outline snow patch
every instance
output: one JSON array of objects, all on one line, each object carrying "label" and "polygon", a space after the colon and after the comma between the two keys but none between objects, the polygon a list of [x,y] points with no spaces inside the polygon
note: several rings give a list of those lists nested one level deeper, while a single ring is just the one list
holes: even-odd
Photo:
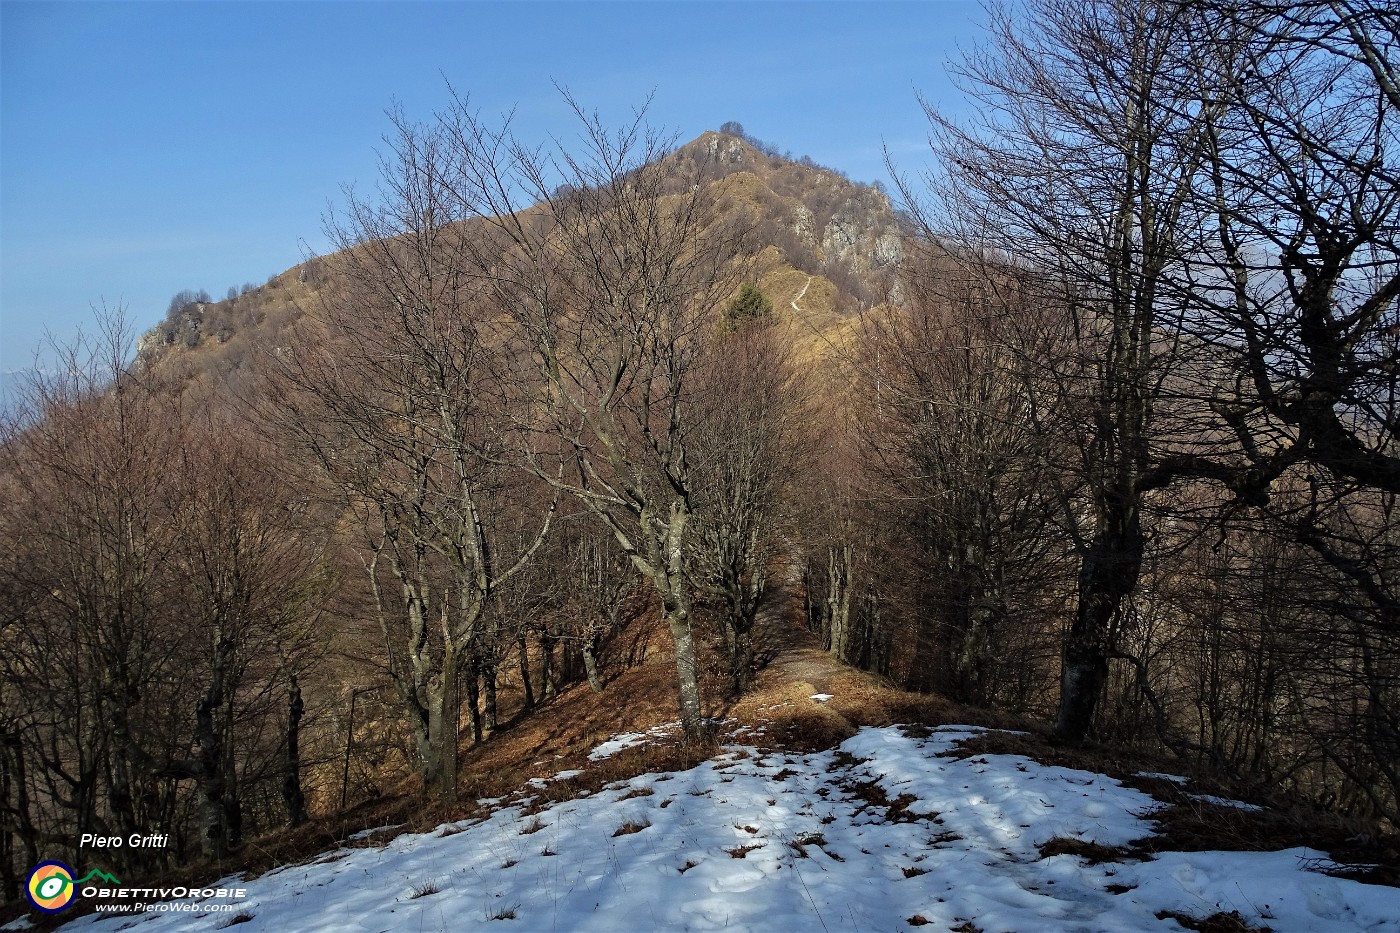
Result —
[{"label": "snow patch", "polygon": [[600,761],[612,756],[623,750],[665,737],[679,727],[679,722],[672,722],[641,733],[622,733],[600,744],[588,756],[589,760]]},{"label": "snow patch", "polygon": [[355,833],[347,837],[345,841],[359,841],[370,837],[379,833],[394,830],[405,824],[389,824],[364,830]]},{"label": "snow patch", "polygon": [[[1075,854],[1040,857],[1039,846],[1057,836],[1117,847],[1153,833],[1150,815],[1163,804],[1102,774],[1051,766],[1017,755],[947,756],[958,744],[986,731],[975,727],[944,727],[922,735],[891,727],[863,729],[836,750],[802,756],[729,745],[721,757],[675,774],[648,774],[617,783],[611,792],[547,805],[535,812],[519,800],[451,833],[401,834],[383,848],[344,848],[322,863],[293,866],[238,884],[246,889],[244,933],[291,930],[330,933],[352,930],[562,930],[604,933],[620,930],[872,931],[906,929],[916,913],[943,931],[969,922],[984,930],[1149,930],[1163,928],[1159,910],[1200,918],[1236,910],[1249,924],[1278,931],[1393,931],[1400,912],[1400,891],[1317,873],[1326,856],[1309,848],[1274,852],[1166,852],[1149,861],[1089,863]],[[207,930],[210,918],[178,913],[145,914],[141,933]],[[88,915],[66,928],[116,930],[131,918]],[[646,739],[640,732],[599,745],[594,761]]]},{"label": "snow patch", "polygon": [[551,777],[541,777],[531,778],[526,782],[527,786],[537,789],[543,789],[550,783],[570,779],[578,776],[584,772],[574,769],[560,771]]},{"label": "snow patch", "polygon": [[1221,807],[1238,809],[1248,811],[1262,811],[1263,807],[1248,803],[1212,795],[1196,794],[1190,794],[1191,799]]}]

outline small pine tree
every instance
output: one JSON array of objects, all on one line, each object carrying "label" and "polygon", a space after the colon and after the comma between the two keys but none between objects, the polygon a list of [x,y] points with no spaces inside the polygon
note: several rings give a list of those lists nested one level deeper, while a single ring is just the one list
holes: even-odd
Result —
[{"label": "small pine tree", "polygon": [[725,312],[725,322],[732,327],[738,327],[751,322],[766,318],[773,312],[772,302],[755,286],[746,284],[741,289],[738,295]]}]

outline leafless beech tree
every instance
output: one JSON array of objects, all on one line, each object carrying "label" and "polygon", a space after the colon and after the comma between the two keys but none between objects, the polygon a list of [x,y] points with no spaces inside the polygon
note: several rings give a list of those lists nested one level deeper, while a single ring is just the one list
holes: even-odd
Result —
[{"label": "leafless beech tree", "polygon": [[563,571],[560,637],[576,650],[583,663],[584,673],[592,690],[600,693],[604,687],[599,658],[605,647],[644,606],[644,602],[635,598],[637,589],[643,582],[636,569],[608,531],[594,523],[571,522],[568,531],[561,528],[557,568]]},{"label": "leafless beech tree", "polygon": [[[1346,497],[1348,488],[1400,493],[1400,457],[1394,446],[1400,376],[1400,133],[1396,59],[1400,52],[1400,18],[1388,5],[1362,2],[1308,2],[1291,5],[1214,3],[1211,20],[1191,36],[1192,82],[1217,94],[1226,106],[1209,120],[1208,163],[1192,193],[1190,223],[1201,232],[1202,249],[1185,264],[1178,287],[1192,307],[1186,329],[1222,359],[1230,381],[1213,399],[1250,467],[1241,485],[1255,502],[1267,500],[1270,484],[1296,465],[1307,464],[1329,477],[1318,493]],[[1288,520],[1301,539],[1395,620],[1400,603],[1382,580],[1386,573],[1305,510]],[[1221,30],[1238,37],[1230,60],[1211,54]]]},{"label": "leafless beech tree", "polygon": [[187,483],[177,541],[169,565],[189,635],[188,678],[199,685],[190,755],[170,762],[169,772],[195,781],[200,844],[204,854],[221,858],[242,842],[245,806],[241,791],[250,770],[238,767],[250,734],[245,721],[279,722],[285,691],[290,717],[285,728],[252,729],[253,734],[270,732],[286,749],[285,755],[267,754],[267,776],[281,774],[279,785],[292,824],[306,819],[297,751],[301,703],[299,682],[320,652],[315,622],[326,581],[319,567],[324,537],[304,502],[286,500],[277,471],[284,466],[277,458],[228,424],[191,419],[182,441],[179,474]]},{"label": "leafless beech tree", "polygon": [[489,313],[490,304],[464,258],[473,254],[475,231],[453,198],[454,150],[441,129],[416,125],[396,110],[376,194],[363,198],[348,190],[343,216],[328,221],[328,233],[339,251],[329,259],[342,285],[326,297],[319,327],[279,360],[281,420],[344,497],[356,526],[384,643],[386,670],[408,712],[425,789],[450,802],[455,797],[461,676],[480,673],[473,651],[494,592],[525,565],[548,531],[554,505],[546,494],[524,539],[508,534],[525,474],[504,466],[520,396]]},{"label": "leafless beech tree", "polygon": [[118,867],[147,868],[185,853],[192,844],[216,858],[238,843],[241,827],[281,822],[261,807],[247,806],[244,790],[288,780],[279,702],[288,678],[307,676],[314,663],[315,604],[320,591],[319,536],[268,469],[269,453],[244,441],[230,425],[206,423],[183,407],[172,387],[125,369],[127,346],[119,317],[104,322],[105,335],[90,358],[82,346],[63,352],[58,376],[38,378],[0,442],[0,480],[9,492],[0,508],[0,578],[11,599],[0,638],[0,710],[4,713],[9,791],[3,808],[6,831],[17,833],[25,849],[67,850],[81,833],[120,834],[162,828],[173,836],[170,851],[113,853]]},{"label": "leafless beech tree", "polygon": [[1061,510],[1049,464],[1063,457],[1031,412],[1036,396],[1024,363],[1028,356],[1054,355],[1056,347],[1027,345],[1049,330],[1019,298],[1023,289],[1008,269],[954,262],[935,244],[921,249],[910,243],[905,267],[906,307],[866,318],[854,362],[862,397],[859,433],[871,482],[870,494],[887,551],[879,563],[888,570],[885,586],[909,655],[907,682],[981,705],[1016,705],[1036,664],[1037,622],[1048,594],[1063,583],[1071,544],[1057,519]]},{"label": "leafless beech tree", "polygon": [[607,529],[659,597],[674,646],[682,724],[688,741],[705,735],[693,629],[693,592],[686,565],[697,502],[687,394],[707,327],[737,284],[741,227],[717,211],[712,190],[668,156],[668,141],[646,127],[643,114],[615,133],[567,97],[579,118],[584,140],[580,151],[533,149],[512,137],[509,125],[489,128],[460,100],[440,118],[454,152],[453,194],[460,213],[479,217],[471,248],[483,281],[490,285],[498,308],[514,322],[539,376],[550,430],[573,458],[573,472],[559,479],[537,462],[536,473],[572,493]]},{"label": "leafless beech tree", "polygon": [[[1400,591],[1395,582],[1398,553],[1389,519],[1400,484],[1396,431],[1400,423],[1400,206],[1400,17],[1389,3],[1308,1],[1296,4],[1223,2],[1208,5],[1205,21],[1186,34],[1192,69],[1184,78],[1222,102],[1208,122],[1208,158],[1187,201],[1186,224],[1199,243],[1173,280],[1188,308],[1182,328],[1215,359],[1220,375],[1207,402],[1225,424],[1235,454],[1223,472],[1218,457],[1198,472],[1225,480],[1239,500],[1255,506],[1270,529],[1311,551],[1317,560],[1297,559],[1330,608],[1315,616],[1338,667],[1326,690],[1336,699],[1357,697],[1365,713],[1327,726],[1316,748],[1383,812],[1395,816],[1400,798],[1400,689],[1394,671],[1400,644]],[[1182,458],[1185,471],[1203,466],[1193,458]],[[1370,754],[1355,758],[1358,742]]]},{"label": "leafless beech tree", "polygon": [[176,413],[145,385],[124,378],[124,338],[119,318],[96,345],[74,347],[60,359],[60,376],[38,377],[3,444],[3,473],[10,492],[5,498],[4,571],[19,608],[5,631],[6,703],[29,763],[28,824],[57,843],[62,830],[132,832],[149,816],[144,809],[145,748],[156,744],[158,757],[171,739],[145,734],[141,707],[173,664],[165,611],[171,594],[162,571],[176,542],[160,532],[166,517],[166,499],[179,499],[179,479],[170,466],[180,447]]},{"label": "leafless beech tree", "polygon": [[981,121],[965,127],[927,108],[945,167],[945,213],[930,225],[933,235],[958,238],[963,250],[982,256],[991,249],[1034,271],[1045,300],[1066,309],[1075,345],[1062,361],[1050,361],[1042,384],[1063,395],[1051,405],[1082,452],[1078,470],[1085,501],[1064,514],[1079,553],[1078,602],[1064,645],[1057,735],[1071,743],[1086,738],[1107,676],[1113,632],[1138,581],[1144,550],[1142,499],[1170,477],[1152,471],[1158,460],[1156,409],[1164,375],[1171,370],[1175,344],[1159,337],[1182,315],[1179,303],[1163,288],[1164,277],[1190,246],[1178,234],[1183,205],[1207,154],[1207,117],[1221,106],[1186,86],[1179,34],[1186,24],[1184,8],[1129,0],[1047,0],[1031,6],[1021,21],[1004,8],[994,9],[991,46],[971,57],[961,72],[966,92],[983,107]]},{"label": "leafless beech tree", "polygon": [[[943,213],[922,213],[927,232],[958,254],[1011,269],[1067,314],[1061,353],[1023,353],[1039,400],[1029,411],[1037,426],[1080,452],[1057,492],[1079,556],[1078,608],[1065,645],[1058,733],[1069,741],[1087,734],[1112,658],[1123,658],[1159,729],[1178,732],[1169,745],[1360,794],[1377,813],[1394,813],[1397,728],[1395,548],[1389,521],[1395,495],[1400,259],[1397,255],[1397,16],[1385,3],[1312,0],[1291,4],[1043,0],[1022,24],[1003,11],[994,16],[993,44],[962,71],[985,106],[981,123],[961,127],[930,113],[947,170]],[[1205,625],[1173,605],[1189,591],[1179,561],[1207,533],[1227,559],[1209,562],[1223,576],[1198,585],[1229,589],[1231,575],[1279,574],[1298,594],[1285,611],[1237,609]],[[1184,739],[1185,707],[1151,663],[1213,676],[1192,703],[1220,711],[1224,696],[1246,697],[1256,713],[1225,744],[1213,728]],[[1224,671],[1259,672],[1269,684],[1267,701],[1218,679]],[[1276,548],[1246,547],[1240,536],[1276,536]]]},{"label": "leafless beech tree", "polygon": [[717,597],[722,605],[720,624],[730,664],[731,685],[736,694],[747,688],[754,663],[752,635],[758,611],[767,591],[769,567],[795,532],[793,514],[800,485],[811,461],[813,415],[809,394],[789,358],[792,337],[769,317],[723,328],[712,337],[702,355],[691,399],[694,427],[690,443],[697,501],[693,560],[700,587]]}]

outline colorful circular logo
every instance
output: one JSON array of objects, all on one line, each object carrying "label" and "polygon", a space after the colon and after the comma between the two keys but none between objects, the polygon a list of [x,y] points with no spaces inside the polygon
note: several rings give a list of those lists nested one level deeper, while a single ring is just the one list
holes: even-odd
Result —
[{"label": "colorful circular logo", "polygon": [[67,865],[56,861],[46,861],[36,866],[29,874],[26,891],[29,900],[38,910],[48,913],[57,913],[68,907],[74,899],[75,891],[73,872]]}]

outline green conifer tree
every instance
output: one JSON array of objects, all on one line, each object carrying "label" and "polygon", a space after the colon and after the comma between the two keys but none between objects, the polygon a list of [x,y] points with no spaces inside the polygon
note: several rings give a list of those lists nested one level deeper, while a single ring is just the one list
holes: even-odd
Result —
[{"label": "green conifer tree", "polygon": [[755,286],[746,283],[725,312],[725,320],[728,325],[736,328],[751,322],[766,318],[773,312],[772,302]]}]

